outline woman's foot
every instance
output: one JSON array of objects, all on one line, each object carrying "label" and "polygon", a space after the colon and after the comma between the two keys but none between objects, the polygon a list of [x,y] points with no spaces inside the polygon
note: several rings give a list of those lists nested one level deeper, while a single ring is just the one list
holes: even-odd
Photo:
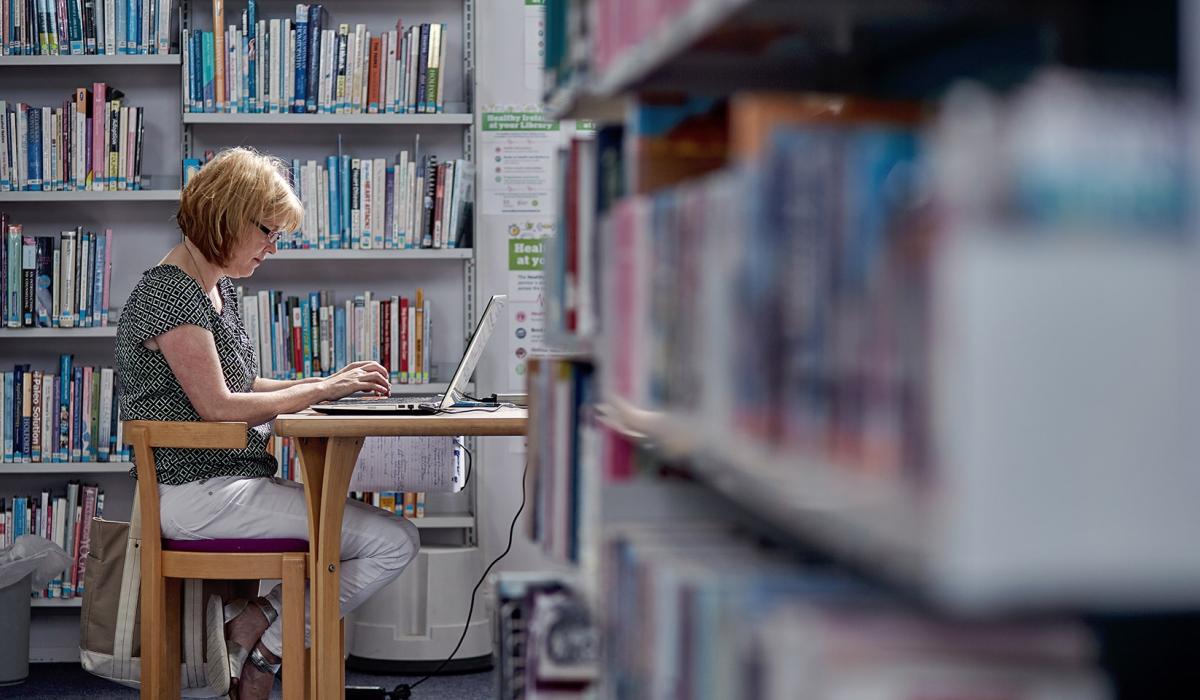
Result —
[{"label": "woman's foot", "polygon": [[[270,624],[260,605],[248,603],[242,611],[226,623],[225,628],[226,639],[231,643],[235,643],[243,649],[252,649]],[[234,673],[237,674],[237,669],[233,669]]]},{"label": "woman's foot", "polygon": [[[275,674],[262,669],[252,660],[248,660],[243,667],[241,676],[237,684],[237,700],[263,700],[269,697],[274,684]],[[266,663],[274,665],[280,663],[280,659],[260,642],[256,646],[256,651],[261,654]]]}]

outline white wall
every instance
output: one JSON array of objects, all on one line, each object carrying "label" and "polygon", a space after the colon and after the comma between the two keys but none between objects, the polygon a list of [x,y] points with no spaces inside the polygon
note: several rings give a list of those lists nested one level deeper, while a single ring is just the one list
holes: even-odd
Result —
[{"label": "white wall", "polygon": [[[490,105],[535,105],[540,103],[540,89],[526,89],[524,77],[524,0],[476,0],[477,71],[475,112],[478,117]],[[478,538],[487,563],[504,550],[513,516],[521,502],[521,482],[524,463],[524,440],[520,438],[483,438],[478,441],[481,461],[479,488]],[[480,299],[486,300],[489,295],[507,291],[507,252],[504,230],[488,217],[482,215],[477,228],[478,290]],[[506,318],[498,328],[477,370],[478,391],[485,393],[508,390],[506,370],[509,328]],[[540,549],[525,536],[525,516],[517,524],[512,551],[493,571],[561,569],[542,556]],[[476,211],[481,212],[481,192],[476,192]],[[478,146],[479,128],[477,124],[475,141]],[[526,515],[532,506],[526,503]],[[476,181],[482,186],[484,177]]]}]

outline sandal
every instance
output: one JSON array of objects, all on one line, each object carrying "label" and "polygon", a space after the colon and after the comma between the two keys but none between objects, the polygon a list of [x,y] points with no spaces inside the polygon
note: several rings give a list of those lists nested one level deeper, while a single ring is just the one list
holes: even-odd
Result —
[{"label": "sandal", "polygon": [[[246,649],[239,644],[225,638],[227,663],[226,670],[228,686],[228,691],[231,697],[236,696],[236,686],[244,664],[257,652],[252,645],[250,649]],[[223,623],[229,623],[243,612],[252,603],[258,606],[266,619],[268,628],[278,618],[278,612],[263,598],[259,597],[251,600],[241,599],[236,599],[225,605],[221,611]],[[224,624],[220,628],[224,630]]]}]

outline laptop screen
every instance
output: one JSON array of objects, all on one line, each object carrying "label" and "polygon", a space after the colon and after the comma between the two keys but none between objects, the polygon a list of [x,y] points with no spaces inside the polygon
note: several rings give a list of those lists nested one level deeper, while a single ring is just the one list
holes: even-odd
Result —
[{"label": "laptop screen", "polygon": [[507,299],[507,295],[493,295],[484,310],[469,341],[441,403],[441,408],[448,408],[456,402],[461,401],[471,376],[476,367],[489,338],[498,322]]}]

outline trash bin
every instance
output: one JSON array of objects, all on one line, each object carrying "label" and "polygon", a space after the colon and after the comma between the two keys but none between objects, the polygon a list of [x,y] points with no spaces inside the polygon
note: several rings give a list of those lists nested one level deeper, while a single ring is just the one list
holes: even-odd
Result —
[{"label": "trash bin", "polygon": [[29,638],[32,571],[15,582],[0,589],[0,619],[5,621],[3,633],[0,633],[0,686],[16,685],[25,682],[28,676],[29,664]]},{"label": "trash bin", "polygon": [[0,620],[4,623],[0,633],[0,686],[23,683],[28,677],[31,590],[42,588],[55,576],[65,571],[70,564],[70,559],[61,547],[44,538],[32,535],[18,536],[11,547],[0,549]]}]

